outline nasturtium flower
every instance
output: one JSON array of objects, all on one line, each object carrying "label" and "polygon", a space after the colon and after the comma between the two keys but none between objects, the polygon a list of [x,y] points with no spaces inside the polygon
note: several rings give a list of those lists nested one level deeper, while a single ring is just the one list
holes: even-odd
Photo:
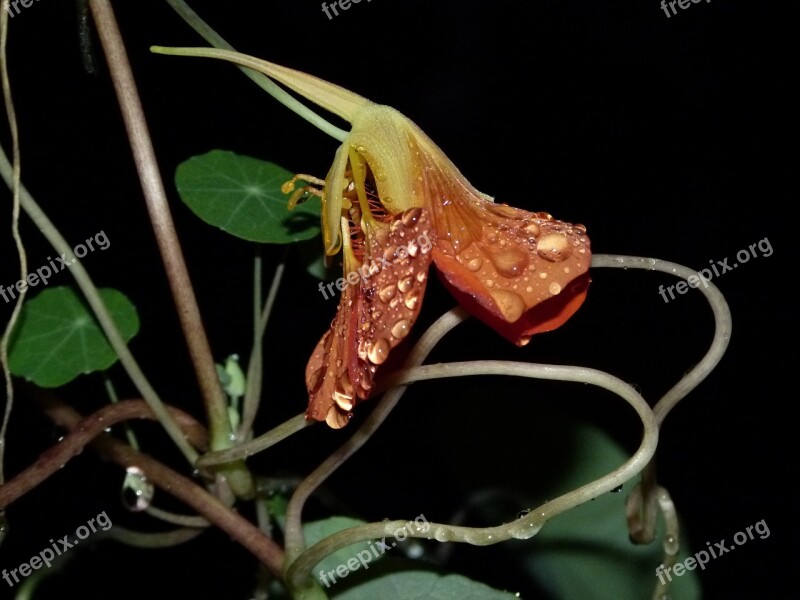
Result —
[{"label": "nasturtium flower", "polygon": [[[557,220],[545,212],[530,212],[499,203],[474,188],[438,146],[413,122],[390,106],[376,104],[348,90],[304,73],[235,53],[219,52],[218,56],[258,70],[350,123],[351,129],[336,152],[327,176],[312,193],[321,196],[323,244],[327,255],[342,253],[346,281],[334,321],[314,350],[305,372],[309,401],[306,417],[339,428],[348,422],[357,403],[370,397],[377,369],[408,334],[419,313],[431,262],[462,307],[517,345],[526,345],[534,334],[555,329],[569,319],[584,301],[589,283],[590,243],[584,227]],[[295,190],[290,205],[303,198],[309,188]],[[293,182],[287,183],[285,191],[293,190]]]}]

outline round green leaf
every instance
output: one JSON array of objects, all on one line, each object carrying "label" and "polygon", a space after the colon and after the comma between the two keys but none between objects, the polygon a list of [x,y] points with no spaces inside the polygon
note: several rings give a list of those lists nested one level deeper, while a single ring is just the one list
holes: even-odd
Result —
[{"label": "round green leaf", "polygon": [[[206,154],[192,157],[180,164],[176,171],[176,185],[183,202],[204,221],[242,239],[264,243],[285,244],[313,238],[320,233],[320,202],[313,198],[299,205],[292,212],[287,209],[288,195],[281,193],[281,185],[292,178],[293,174],[276,164],[222,150],[212,150]],[[298,186],[304,185],[298,180]]]},{"label": "round green leaf", "polygon": [[370,600],[378,598],[382,600],[511,600],[518,598],[515,594],[495,589],[457,574],[441,575],[435,572],[419,570],[411,570],[385,574],[358,584],[337,594],[333,588],[326,590],[337,600]]},{"label": "round green leaf", "polygon": [[[72,288],[66,287],[49,288],[24,305],[10,346],[9,361],[11,372],[42,387],[58,387],[74,379],[79,375],[106,369],[116,362],[117,357],[88,307]],[[129,341],[139,331],[139,321],[135,308],[125,295],[114,289],[100,289],[99,293],[125,340]]]},{"label": "round green leaf", "polygon": [[[625,498],[638,480],[633,480],[617,493],[607,493],[550,520],[528,546],[528,551],[521,557],[528,570],[553,597],[558,599],[615,600],[622,598],[650,598],[658,581],[655,570],[662,560],[664,532],[660,515],[657,541],[648,545],[635,545],[629,539],[625,516]],[[629,456],[606,433],[592,426],[578,425],[577,430],[573,468],[566,470],[559,484],[561,490],[576,488],[623,463]],[[670,597],[692,600],[700,599],[700,587],[697,571],[687,571],[680,577],[674,577]],[[681,532],[681,548],[676,559],[683,562],[690,554],[695,545]]]}]

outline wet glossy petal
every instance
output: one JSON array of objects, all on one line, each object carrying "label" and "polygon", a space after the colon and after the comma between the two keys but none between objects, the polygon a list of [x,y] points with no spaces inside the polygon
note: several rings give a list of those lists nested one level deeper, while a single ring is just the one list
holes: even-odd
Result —
[{"label": "wet glossy petal", "polygon": [[310,399],[306,418],[325,422],[337,429],[348,422],[357,403],[369,397],[377,368],[387,360],[392,350],[405,339],[417,318],[422,304],[435,236],[426,212],[420,209],[410,209],[383,222],[375,221],[367,225],[363,255],[358,257],[359,248],[345,247],[345,278],[349,272],[354,283],[345,286],[334,322],[315,348],[306,370],[306,381]]}]

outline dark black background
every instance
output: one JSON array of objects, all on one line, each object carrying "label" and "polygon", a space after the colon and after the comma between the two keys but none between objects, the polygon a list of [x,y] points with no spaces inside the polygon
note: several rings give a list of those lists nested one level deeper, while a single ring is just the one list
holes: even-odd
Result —
[{"label": "dark black background", "polygon": [[[765,518],[772,534],[714,562],[702,575],[705,598],[782,597],[791,577],[790,544],[798,529],[789,507],[794,471],[788,369],[796,358],[790,201],[788,170],[797,158],[790,97],[787,18],[778,2],[699,2],[668,18],[655,0],[604,2],[363,1],[330,21],[315,2],[206,2],[191,5],[239,50],[322,77],[406,113],[436,141],[477,188],[507,203],[587,225],[594,252],[658,257],[700,269],[768,237],[774,255],[754,259],[715,281],[728,299],[734,320],[732,344],[718,368],[666,419],[659,448],[660,480],[670,489],[696,549]],[[22,137],[23,181],[72,243],[104,230],[112,245],[83,259],[98,285],[123,289],[138,307],[143,329],[130,345],[165,400],[200,415],[201,410],[104,63],[93,77],[82,70],[73,2],[40,0],[11,21],[10,72]],[[471,491],[489,486],[537,495],[538,478],[566,455],[559,453],[560,431],[547,420],[554,414],[601,425],[631,452],[640,440],[639,424],[617,399],[576,386],[476,378],[414,386],[380,433],[329,482],[351,513],[371,520],[424,515],[445,522]],[[176,166],[188,157],[218,147],[278,162],[291,170],[325,175],[338,144],[277,104],[232,67],[217,62],[150,55],[148,45],[204,45],[162,1],[115,2],[214,353],[220,360],[232,352],[248,354],[252,247],[200,222],[180,203],[171,181]],[[586,304],[567,325],[517,350],[475,321],[461,326],[443,341],[431,361],[492,358],[584,365],[604,369],[636,385],[645,397],[654,401],[701,358],[712,337],[712,315],[697,292],[664,304],[657,287],[674,281],[654,273],[597,269]],[[42,589],[42,598],[81,588],[84,598],[189,596],[244,598],[252,586],[253,558],[221,534],[211,533],[186,548],[148,553],[101,546]],[[0,568],[13,567],[103,510],[118,524],[146,529],[147,518],[128,514],[118,503],[120,472],[87,452],[9,510],[11,532],[0,549]],[[309,354],[336,310],[321,297],[313,279],[296,266],[287,274],[265,342],[266,399],[257,426],[258,433],[305,409],[303,371]],[[250,461],[256,471],[269,475],[307,473],[353,429],[333,433],[320,425]],[[12,475],[34,460],[59,434],[22,398],[14,411],[6,470]],[[478,548],[462,554],[462,571],[489,584],[535,594],[504,567],[502,550]],[[100,379],[87,377],[63,391],[66,398],[85,413],[104,402]],[[431,282],[416,334],[453,303],[440,284]],[[14,249],[5,233],[0,241],[0,284],[18,280]],[[39,265],[50,252],[33,226],[23,227],[31,265]],[[149,451],[180,467],[180,461],[156,428],[142,429],[152,434]],[[124,396],[135,395],[121,368],[112,371]],[[283,250],[266,248],[266,264],[274,265]],[[0,224],[8,232],[8,195]],[[0,304],[4,323],[11,305]]]}]

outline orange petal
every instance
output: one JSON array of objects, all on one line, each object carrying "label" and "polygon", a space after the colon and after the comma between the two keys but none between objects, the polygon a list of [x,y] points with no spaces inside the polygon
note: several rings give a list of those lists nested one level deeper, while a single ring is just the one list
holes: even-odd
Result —
[{"label": "orange petal", "polygon": [[367,228],[363,260],[357,270],[350,271],[352,280],[358,278],[357,282],[345,288],[331,328],[320,340],[307,366],[306,381],[310,400],[306,416],[308,420],[326,421],[332,428],[340,428],[348,422],[356,403],[369,397],[377,368],[386,361],[391,351],[407,336],[419,313],[426,285],[435,236],[426,211],[414,208],[395,216],[387,223],[374,222]]},{"label": "orange petal", "polygon": [[578,309],[585,297],[589,281],[588,272],[591,260],[590,244],[584,227],[556,220],[546,213],[533,213],[503,204],[496,204],[472,188],[458,171],[426,169],[425,192],[433,213],[434,228],[439,232],[439,240],[433,258],[448,287],[466,309],[518,345],[525,345],[532,335],[559,327]]}]

